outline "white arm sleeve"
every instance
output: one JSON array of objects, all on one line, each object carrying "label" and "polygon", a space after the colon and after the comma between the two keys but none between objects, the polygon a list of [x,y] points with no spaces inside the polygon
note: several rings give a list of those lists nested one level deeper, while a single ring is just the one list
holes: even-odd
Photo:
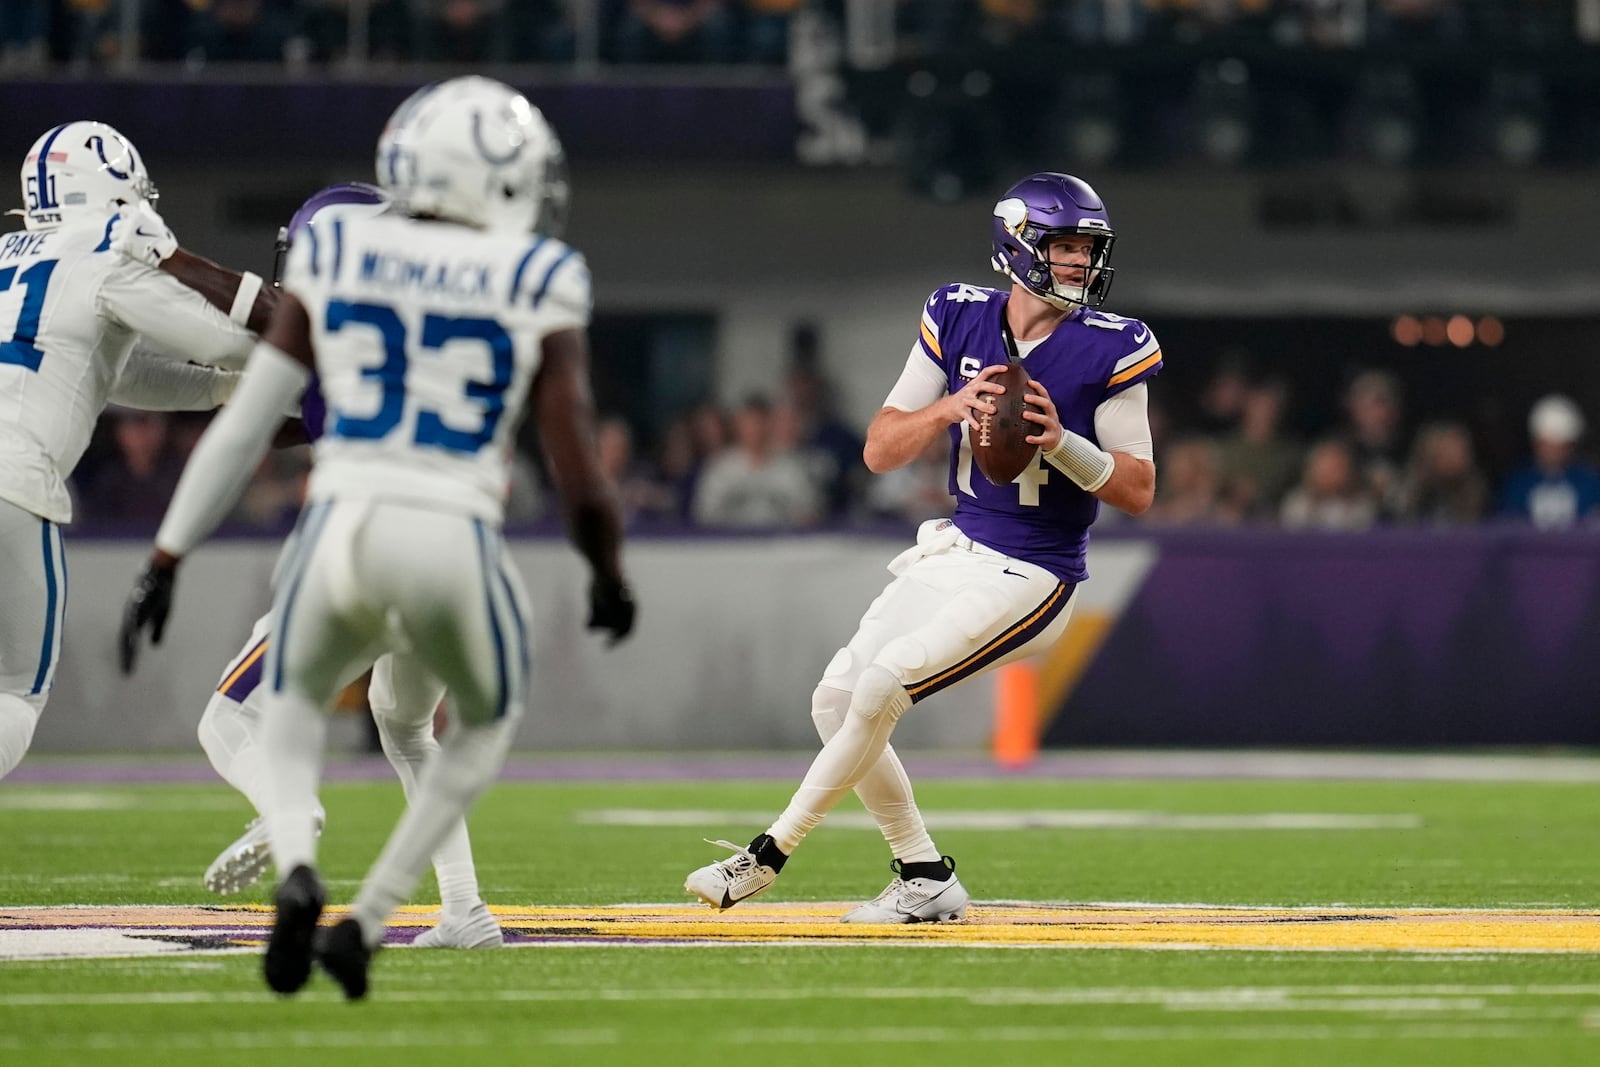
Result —
[{"label": "white arm sleeve", "polygon": [[281,413],[304,392],[310,373],[294,359],[265,342],[257,346],[231,402],[207,428],[183,472],[156,539],[156,547],[181,559],[216,528],[243,492],[282,420]]},{"label": "white arm sleeve", "polygon": [[1095,432],[1100,447],[1108,452],[1122,452],[1141,459],[1154,460],[1153,444],[1147,409],[1148,399],[1147,386],[1142,381],[1103,401],[1096,409],[1094,418]]},{"label": "white arm sleeve", "polygon": [[918,411],[938,401],[948,390],[948,384],[944,373],[928,359],[919,343],[913,347],[900,377],[882,405],[904,411]]},{"label": "white arm sleeve", "polygon": [[209,411],[223,404],[232,396],[240,375],[236,372],[186,363],[161,356],[137,347],[130,355],[109,395],[110,402],[130,407],[155,411]]},{"label": "white arm sleeve", "polygon": [[111,270],[102,284],[98,297],[101,312],[149,339],[158,348],[196,362],[236,370],[243,366],[254,344],[254,336],[168,273],[128,260]]}]

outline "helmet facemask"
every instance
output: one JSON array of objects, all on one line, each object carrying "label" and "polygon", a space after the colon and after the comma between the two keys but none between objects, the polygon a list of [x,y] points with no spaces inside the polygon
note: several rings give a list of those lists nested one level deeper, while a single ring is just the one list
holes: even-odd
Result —
[{"label": "helmet facemask", "polygon": [[[1101,306],[1107,297],[1114,272],[1109,262],[1115,237],[1105,206],[1093,189],[1073,175],[1045,171],[1018,181],[994,207],[992,222],[992,266],[1041,300],[1061,310]],[[1090,238],[1087,264],[1049,262],[1051,242],[1073,236]],[[1061,282],[1052,267],[1082,268],[1080,282]]]}]

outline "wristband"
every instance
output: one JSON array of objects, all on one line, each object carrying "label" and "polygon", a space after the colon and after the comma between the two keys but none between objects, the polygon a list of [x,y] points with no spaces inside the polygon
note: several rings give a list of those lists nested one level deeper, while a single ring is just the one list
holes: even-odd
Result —
[{"label": "wristband", "polygon": [[249,271],[242,273],[229,313],[230,320],[242,327],[247,327],[251,312],[257,297],[263,286],[263,279],[258,275]]},{"label": "wristband", "polygon": [[1063,428],[1061,441],[1056,447],[1043,455],[1044,460],[1065,474],[1076,484],[1087,492],[1094,493],[1104,486],[1116,467],[1113,456],[1079,434]]}]

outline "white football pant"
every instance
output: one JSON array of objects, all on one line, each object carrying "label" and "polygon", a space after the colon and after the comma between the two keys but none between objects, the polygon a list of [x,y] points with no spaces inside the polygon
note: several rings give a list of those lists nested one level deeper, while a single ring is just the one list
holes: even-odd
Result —
[{"label": "white football pant", "polygon": [[4,778],[21,761],[29,746],[53,682],[62,642],[67,594],[67,574],[62,537],[58,525],[0,499],[0,778]]},{"label": "white football pant", "polygon": [[813,718],[825,743],[787,809],[768,830],[781,850],[789,854],[852,787],[879,825],[896,857],[907,863],[937,860],[940,854],[926,832],[907,775],[888,741],[897,721],[918,699],[1046,649],[1062,637],[1070,617],[1073,587],[1045,569],[974,543],[947,519],[923,523],[916,545],[888,565],[895,577],[866,611],[853,638],[829,662],[813,698]]},{"label": "white football pant", "polygon": [[281,874],[315,862],[314,814],[326,733],[326,711],[352,668],[383,651],[400,651],[449,688],[454,715],[437,757],[422,770],[411,803],[363,886],[353,908],[370,943],[378,942],[390,912],[411,894],[422,871],[502,765],[522,709],[528,665],[526,596],[497,528],[478,520],[392,501],[314,501],[305,509],[278,574],[269,641],[263,657],[262,745],[268,768],[265,811],[271,847]]}]

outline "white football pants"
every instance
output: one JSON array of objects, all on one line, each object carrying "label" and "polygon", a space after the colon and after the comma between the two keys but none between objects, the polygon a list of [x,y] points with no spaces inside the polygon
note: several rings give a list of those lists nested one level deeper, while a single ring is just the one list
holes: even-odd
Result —
[{"label": "white football pants", "polygon": [[1040,652],[1057,642],[1068,624],[1074,588],[1047,570],[973,542],[948,520],[931,520],[920,527],[917,544],[889,563],[894,579],[871,604],[850,641],[829,662],[813,698],[813,718],[825,743],[789,805],[768,831],[784,852],[791,852],[852,787],[878,823],[895,856],[908,863],[937,859],[939,854],[925,830],[906,771],[888,741],[897,721],[917,700],[1005,664]]},{"label": "white football pants", "polygon": [[526,595],[495,525],[394,501],[315,501],[306,507],[277,577],[269,641],[263,656],[262,745],[269,770],[265,813],[273,855],[282,874],[315,861],[314,813],[326,732],[325,712],[352,668],[385,651],[403,651],[449,688],[455,716],[439,753],[423,770],[413,799],[358,895],[355,910],[369,939],[381,937],[383,921],[413,890],[422,871],[502,765],[522,709],[528,663]]},{"label": "white football pants", "polygon": [[0,499],[0,778],[4,778],[24,757],[52,685],[61,648],[67,596],[67,575],[62,537],[58,525]]}]

